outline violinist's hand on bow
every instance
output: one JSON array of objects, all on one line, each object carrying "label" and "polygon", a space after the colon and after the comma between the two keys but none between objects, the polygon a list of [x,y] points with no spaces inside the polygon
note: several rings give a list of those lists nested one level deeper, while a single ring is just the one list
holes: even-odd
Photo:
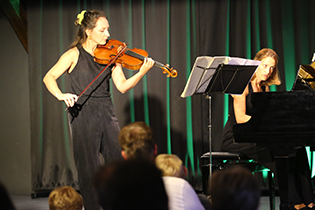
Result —
[{"label": "violinist's hand on bow", "polygon": [[68,93],[64,93],[66,94],[61,94],[58,98],[58,100],[63,101],[64,101],[68,108],[69,107],[73,107],[75,103],[78,99],[78,96],[74,94]]},{"label": "violinist's hand on bow", "polygon": [[154,65],[155,61],[151,58],[146,57],[144,60],[144,62],[140,68],[139,71],[144,74],[146,74]]}]

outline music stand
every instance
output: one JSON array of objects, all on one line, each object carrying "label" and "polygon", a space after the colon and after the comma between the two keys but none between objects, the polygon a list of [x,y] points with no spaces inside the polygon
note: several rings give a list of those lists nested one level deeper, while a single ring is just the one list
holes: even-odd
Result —
[{"label": "music stand", "polygon": [[211,153],[212,151],[211,130],[212,126],[211,117],[211,94],[214,93],[239,94],[242,94],[247,85],[250,81],[261,61],[256,61],[240,58],[234,58],[225,56],[217,57],[202,56],[197,58],[192,69],[191,73],[181,97],[185,98],[186,97],[198,94],[206,95],[206,98],[209,99],[209,123],[208,127],[209,131],[209,159],[210,163],[209,172],[209,180],[212,173],[212,157]]}]

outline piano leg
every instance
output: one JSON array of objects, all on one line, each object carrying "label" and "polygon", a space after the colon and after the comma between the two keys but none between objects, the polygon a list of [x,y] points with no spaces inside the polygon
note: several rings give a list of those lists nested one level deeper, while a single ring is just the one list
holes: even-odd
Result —
[{"label": "piano leg", "polygon": [[290,152],[287,156],[277,157],[276,162],[277,170],[280,200],[280,210],[294,210],[294,205],[303,203],[306,205],[314,201],[312,185],[311,181],[311,174],[309,168],[308,161],[306,153],[305,148],[301,148],[301,149]]},{"label": "piano leg", "polygon": [[289,193],[292,190],[290,184],[292,180],[292,174],[289,173],[289,163],[290,161],[288,157],[282,157],[276,159],[276,164],[277,168],[279,192],[280,200],[280,210],[289,210],[294,209],[294,204],[292,203],[290,203],[290,197]]}]

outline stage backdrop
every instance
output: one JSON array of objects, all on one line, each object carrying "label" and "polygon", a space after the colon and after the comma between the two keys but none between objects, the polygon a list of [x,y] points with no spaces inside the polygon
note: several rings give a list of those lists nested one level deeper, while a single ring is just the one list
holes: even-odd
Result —
[{"label": "stage backdrop", "polygon": [[[126,42],[130,48],[139,48],[147,50],[152,58],[163,63],[167,63],[179,72],[177,78],[167,78],[158,67],[154,67],[134,89],[125,94],[120,94],[112,84],[112,96],[116,112],[121,127],[133,121],[144,121],[152,127],[157,144],[159,153],[170,153],[177,154],[189,169],[189,181],[197,189],[201,189],[199,156],[208,151],[209,134],[208,125],[209,108],[207,99],[201,94],[184,99],[180,97],[190,73],[193,64],[197,56],[213,56],[222,55],[249,58],[253,58],[258,50],[265,47],[273,48],[280,56],[279,66],[282,80],[281,86],[271,89],[281,91],[290,90],[299,64],[309,64],[315,49],[315,0],[281,0],[277,1],[265,0],[177,0],[138,0],[91,0],[79,1],[45,0],[35,1],[29,0],[27,5],[28,23],[31,107],[32,175],[32,191],[49,190],[60,185],[69,185],[77,187],[77,176],[72,155],[72,145],[66,118],[65,105],[54,98],[46,89],[42,81],[44,75],[67,49],[74,37],[76,29],[74,22],[77,14],[84,9],[99,9],[105,11],[109,20],[111,38]],[[221,94],[213,94],[212,99],[212,141],[214,150],[219,150],[219,140],[223,126],[227,118],[228,97]],[[57,81],[63,91],[66,85],[65,76]],[[134,72],[125,69],[126,77],[131,76]]]}]

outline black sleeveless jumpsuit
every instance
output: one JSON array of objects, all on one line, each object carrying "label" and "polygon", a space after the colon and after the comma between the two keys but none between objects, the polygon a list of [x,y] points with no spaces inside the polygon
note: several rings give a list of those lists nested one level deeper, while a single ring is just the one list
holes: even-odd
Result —
[{"label": "black sleeveless jumpsuit", "polygon": [[[118,136],[120,129],[114,110],[109,89],[109,81],[111,77],[111,68],[108,68],[97,81],[95,85],[80,98],[85,102],[81,104],[80,110],[76,116],[68,115],[70,126],[70,130],[73,142],[73,148],[75,164],[78,172],[79,187],[84,201],[85,210],[101,209],[97,204],[96,197],[92,186],[94,173],[100,165],[100,152],[104,158],[105,163],[113,160],[122,158],[121,153],[121,148],[118,141]],[[78,62],[72,72],[68,74],[70,85],[70,89],[68,92],[78,95],[85,89],[104,67],[104,66],[94,62],[93,57],[80,46],[78,46],[79,54]]]}]

